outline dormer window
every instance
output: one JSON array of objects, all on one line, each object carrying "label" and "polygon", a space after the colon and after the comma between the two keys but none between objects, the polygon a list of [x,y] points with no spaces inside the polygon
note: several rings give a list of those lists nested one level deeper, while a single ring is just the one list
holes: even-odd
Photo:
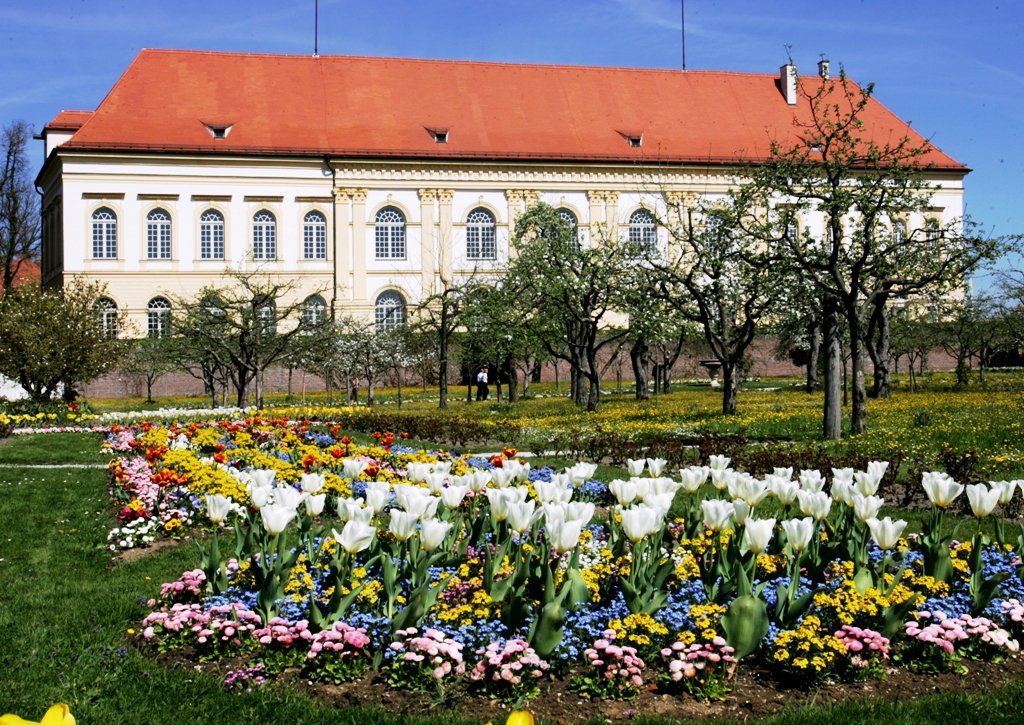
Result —
[{"label": "dormer window", "polygon": [[617,131],[621,137],[622,136],[629,146],[633,148],[640,148],[642,145],[643,133],[638,131]]},{"label": "dormer window", "polygon": [[234,125],[232,123],[216,122],[203,122],[204,126],[214,139],[221,140],[226,138]]},{"label": "dormer window", "polygon": [[426,129],[436,143],[441,144],[446,144],[448,141],[448,136],[449,132],[447,128],[428,128]]}]

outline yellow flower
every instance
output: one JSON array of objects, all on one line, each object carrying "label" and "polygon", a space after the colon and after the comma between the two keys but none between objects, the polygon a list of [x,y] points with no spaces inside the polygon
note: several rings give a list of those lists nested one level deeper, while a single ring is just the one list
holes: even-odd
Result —
[{"label": "yellow flower", "polygon": [[534,725],[534,718],[531,712],[524,710],[517,710],[511,712],[506,722],[506,725]]},{"label": "yellow flower", "polygon": [[[75,725],[75,719],[70,713],[69,706],[61,702],[50,707],[41,720],[35,725]],[[33,725],[34,721],[25,720],[17,715],[10,714],[6,714],[0,717],[0,725]]]}]

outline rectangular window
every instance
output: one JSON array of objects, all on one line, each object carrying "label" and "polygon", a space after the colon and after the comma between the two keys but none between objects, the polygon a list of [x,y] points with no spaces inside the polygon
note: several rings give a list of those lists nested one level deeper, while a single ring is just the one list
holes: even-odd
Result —
[{"label": "rectangular window", "polygon": [[149,259],[171,259],[171,230],[169,222],[158,221],[147,223],[147,255]]},{"label": "rectangular window", "polygon": [[224,226],[221,221],[220,223],[202,223],[200,231],[200,255],[201,259],[224,259],[225,252],[224,245]]},{"label": "rectangular window", "polygon": [[326,224],[310,223],[304,226],[304,257],[307,259],[326,259]]}]

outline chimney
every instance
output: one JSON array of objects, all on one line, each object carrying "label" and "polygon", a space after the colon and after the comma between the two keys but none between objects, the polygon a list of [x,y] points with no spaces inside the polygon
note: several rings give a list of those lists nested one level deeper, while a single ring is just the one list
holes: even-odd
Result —
[{"label": "chimney", "polygon": [[789,106],[795,106],[797,101],[797,70],[795,64],[788,63],[780,67],[780,88]]},{"label": "chimney", "polygon": [[820,76],[822,80],[828,80],[830,76],[829,69],[830,64],[828,59],[822,58],[818,63],[818,71]]}]

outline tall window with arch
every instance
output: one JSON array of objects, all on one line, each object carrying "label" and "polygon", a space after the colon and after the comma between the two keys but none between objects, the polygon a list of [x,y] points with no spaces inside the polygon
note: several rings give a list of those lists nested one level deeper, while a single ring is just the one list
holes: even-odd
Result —
[{"label": "tall window with arch", "polygon": [[386,291],[378,295],[375,304],[375,320],[377,332],[384,332],[402,327],[405,322],[406,303],[402,295],[394,291]]},{"label": "tall window with arch", "polygon": [[567,223],[570,228],[570,242],[579,250],[580,244],[578,226],[578,221],[576,215],[569,209],[563,207],[558,209],[559,216]]},{"label": "tall window with arch", "polygon": [[311,295],[304,300],[302,311],[302,317],[301,322],[304,327],[310,329],[315,328],[324,323],[326,319],[326,312],[327,306],[323,298],[319,295]]},{"label": "tall window with arch", "polygon": [[303,255],[305,259],[326,259],[327,254],[326,233],[326,217],[318,211],[310,211],[305,215],[303,225]]},{"label": "tall window with arch", "polygon": [[162,297],[155,297],[148,302],[147,309],[147,335],[151,338],[164,338],[170,336],[171,316],[171,305],[169,301]]},{"label": "tall window with arch", "polygon": [[92,244],[93,258],[102,259],[117,259],[117,218],[114,212],[105,206],[96,210],[92,215]]},{"label": "tall window with arch", "polygon": [[254,260],[276,260],[276,218],[272,213],[266,210],[262,210],[254,214],[252,232],[252,255]]},{"label": "tall window with arch", "polygon": [[471,260],[496,260],[496,228],[495,217],[487,210],[483,208],[476,208],[467,215],[466,232],[466,257]]},{"label": "tall window with arch", "polygon": [[225,227],[223,214],[215,210],[209,208],[200,216],[200,258],[206,260],[222,260],[225,256]]},{"label": "tall window with arch", "polygon": [[266,337],[274,337],[277,333],[277,329],[276,306],[274,300],[265,298],[258,302],[256,309],[256,316],[259,323],[258,330],[260,335]]},{"label": "tall window with arch", "polygon": [[640,253],[654,253],[657,249],[657,240],[656,221],[651,212],[645,209],[636,209],[629,218],[628,239],[631,245]]},{"label": "tall window with arch", "polygon": [[112,338],[116,338],[119,332],[118,325],[118,311],[116,303],[112,300],[106,297],[100,297],[96,301],[94,306],[98,317],[98,321],[105,337]]},{"label": "tall window with arch", "polygon": [[406,220],[401,211],[394,207],[388,206],[378,211],[375,218],[374,236],[375,240],[375,259],[404,259],[406,255]]},{"label": "tall window with arch", "polygon": [[147,259],[171,259],[171,217],[164,209],[153,209],[147,216],[146,230],[147,248]]}]

